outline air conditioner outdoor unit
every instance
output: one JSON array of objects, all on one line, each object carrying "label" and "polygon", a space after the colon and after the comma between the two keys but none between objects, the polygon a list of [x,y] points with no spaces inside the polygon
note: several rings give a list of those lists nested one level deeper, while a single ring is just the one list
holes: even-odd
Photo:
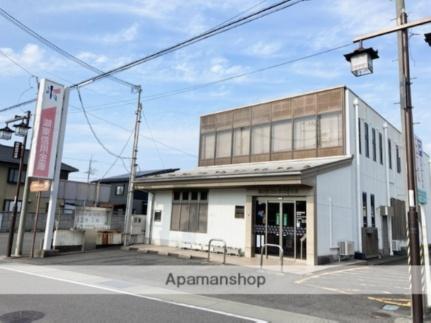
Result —
[{"label": "air conditioner outdoor unit", "polygon": [[403,241],[397,240],[392,240],[392,248],[394,252],[400,252],[401,250],[401,244],[402,246],[401,242]]},{"label": "air conditioner outdoor unit", "polygon": [[354,245],[353,241],[349,241],[345,240],[347,241],[339,241],[338,243],[339,251],[339,255],[343,257],[346,256],[353,256],[354,254]]}]

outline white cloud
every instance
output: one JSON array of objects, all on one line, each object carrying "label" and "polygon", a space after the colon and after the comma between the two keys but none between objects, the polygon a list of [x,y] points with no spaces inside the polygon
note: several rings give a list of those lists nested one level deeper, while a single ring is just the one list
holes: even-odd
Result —
[{"label": "white cloud", "polygon": [[122,30],[118,32],[110,34],[107,34],[101,38],[102,41],[108,43],[117,43],[130,42],[136,39],[136,37],[138,34],[138,27],[139,27],[137,23],[134,23],[129,27]]},{"label": "white cloud", "polygon": [[320,62],[314,62],[306,61],[302,62],[295,63],[291,66],[291,70],[296,74],[314,78],[327,79],[337,79],[345,73],[343,64],[331,64]]},{"label": "white cloud", "polygon": [[[11,48],[0,48],[0,50],[14,61],[36,75],[41,72],[52,71],[59,67],[64,65],[64,60],[48,55],[44,49],[35,44],[29,43],[24,46],[21,51],[16,51]],[[0,76],[4,76],[19,75],[25,73],[22,69],[12,63],[9,59],[2,55],[0,55]]]},{"label": "white cloud", "polygon": [[275,42],[267,42],[259,41],[253,45],[247,50],[247,54],[250,54],[254,56],[261,57],[269,57],[273,56],[279,52],[282,47],[281,43]]}]

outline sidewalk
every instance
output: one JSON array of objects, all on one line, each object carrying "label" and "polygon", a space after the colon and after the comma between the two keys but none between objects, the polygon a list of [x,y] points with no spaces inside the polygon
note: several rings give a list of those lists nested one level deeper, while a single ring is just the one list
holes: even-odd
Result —
[{"label": "sidewalk", "polygon": [[[206,251],[201,251],[165,246],[142,244],[136,244],[128,247],[123,247],[123,249],[166,256],[171,256],[186,259],[200,259],[207,262],[208,254]],[[297,274],[309,274],[324,270],[332,270],[350,265],[359,265],[366,264],[366,261],[353,259],[348,261],[336,262],[330,264],[318,266],[306,265],[305,260],[287,258],[283,258],[283,272]],[[260,267],[260,254],[252,258],[226,255],[226,264],[247,267]],[[280,271],[280,258],[276,256],[268,256],[267,259],[264,255],[263,264],[263,268],[267,270]],[[223,260],[223,253],[210,253],[210,263],[214,265],[222,264]]]}]

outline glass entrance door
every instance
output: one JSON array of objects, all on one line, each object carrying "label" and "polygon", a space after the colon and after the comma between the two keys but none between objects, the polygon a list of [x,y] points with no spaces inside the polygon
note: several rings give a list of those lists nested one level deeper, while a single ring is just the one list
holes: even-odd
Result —
[{"label": "glass entrance door", "polygon": [[[300,258],[305,259],[306,251],[306,245],[305,241],[306,237],[306,202],[298,200],[296,201],[285,201],[280,198],[279,200],[267,199],[260,199],[256,200],[255,211],[254,231],[255,241],[255,253],[260,254],[262,246],[266,243],[279,245],[283,248],[284,256],[294,258]],[[275,247],[266,247],[264,253],[271,255],[279,255],[279,248]]]},{"label": "glass entrance door", "polygon": [[[281,245],[281,228],[280,203],[276,202],[268,202],[267,226],[266,231],[267,229],[267,243],[277,245]],[[279,255],[279,248],[275,247],[267,247],[267,253],[270,255]]]}]

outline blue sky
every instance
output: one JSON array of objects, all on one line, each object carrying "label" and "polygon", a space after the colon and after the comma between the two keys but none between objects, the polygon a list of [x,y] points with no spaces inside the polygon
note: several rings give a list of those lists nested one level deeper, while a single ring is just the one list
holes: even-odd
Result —
[{"label": "blue sky", "polygon": [[[395,10],[394,0],[310,0],[194,45],[117,75],[125,80],[142,85],[144,97],[205,83],[292,59],[350,42],[355,36],[394,24]],[[380,58],[375,63],[375,74],[360,78],[354,78],[342,54],[352,50],[354,46],[310,59],[182,94],[144,102],[144,111],[147,122],[143,122],[138,159],[140,170],[167,167],[193,168],[197,163],[199,115],[251,103],[337,85],[347,85],[393,123],[399,125],[399,104],[396,35],[390,35],[364,43],[379,50]],[[100,0],[50,1],[0,0],[1,7],[30,27],[59,46],[100,69],[109,69],[158,50],[212,27],[259,3],[258,9],[275,1],[241,0],[172,0],[160,1],[154,0],[104,1]],[[133,125],[136,94],[125,87],[108,79],[90,85],[81,92],[96,132],[110,150],[119,153],[129,138]],[[67,85],[88,78],[92,73],[58,55],[5,20],[0,19],[0,49],[35,75],[48,78]],[[64,161],[80,169],[73,179],[85,179],[89,159],[93,155],[95,171],[91,179],[102,177],[115,159],[101,148],[92,136],[79,107],[76,92],[73,92],[67,126]],[[427,126],[431,123],[430,101],[431,79],[431,49],[423,40],[423,33],[431,31],[431,25],[415,28],[411,37],[411,54],[413,85],[413,100],[417,134],[423,139],[427,151],[431,153],[431,134]],[[0,55],[0,108],[35,97],[35,80]],[[410,20],[431,15],[431,2],[427,0],[406,0]],[[129,163],[126,159],[124,166],[119,160],[108,175],[124,173]],[[0,113],[0,122],[8,118],[19,110]],[[153,142],[151,138],[176,148],[175,150]],[[124,152],[127,157],[131,150],[131,139]]]}]

